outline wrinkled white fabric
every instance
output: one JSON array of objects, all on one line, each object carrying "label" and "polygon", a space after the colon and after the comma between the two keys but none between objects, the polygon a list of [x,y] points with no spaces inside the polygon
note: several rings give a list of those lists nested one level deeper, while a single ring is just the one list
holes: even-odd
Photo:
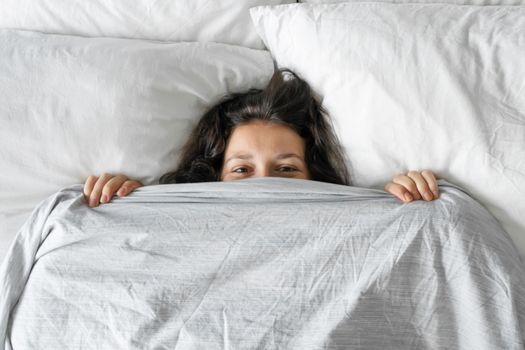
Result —
[{"label": "wrinkled white fabric", "polygon": [[523,349],[525,332],[525,273],[513,242],[487,210],[458,187],[440,179],[440,198],[431,202],[419,201],[403,203],[385,191],[282,178],[260,178],[239,181],[148,186],[93,209],[85,204],[81,185],[69,187],[43,201],[24,225],[0,270],[0,344],[10,344],[15,349],[180,349],[463,349],[468,350]]},{"label": "wrinkled white fabric", "polygon": [[2,262],[16,234],[23,224],[28,218],[34,208],[29,209],[20,209],[13,211],[0,211],[0,263]]},{"label": "wrinkled white fabric", "polygon": [[[396,3],[446,3],[455,4],[462,5],[460,4],[473,5],[525,5],[525,0],[381,0],[378,2]],[[306,3],[312,3],[319,4],[330,3],[353,2],[377,2],[376,0],[301,0],[297,2]]]},{"label": "wrinkled white fabric", "polygon": [[[99,175],[105,172],[126,174],[147,184],[156,182],[161,175],[174,169],[178,159],[180,147],[186,140],[190,131],[204,113],[227,94],[265,87],[275,69],[270,54],[266,51],[215,43],[165,43],[126,39],[96,38],[42,34],[28,31],[0,30],[0,159],[0,227],[4,230],[10,229],[5,221],[25,211],[27,215],[42,200],[62,187],[77,183],[84,183],[89,175]],[[17,229],[1,234],[2,240],[15,235]]]},{"label": "wrinkled white fabric", "polygon": [[413,170],[431,169],[437,176],[460,185],[486,206],[502,222],[525,258],[525,6],[466,6],[434,4],[342,3],[320,5],[302,4],[254,8],[252,13],[257,29],[280,66],[289,67],[308,81],[323,100],[323,105],[335,120],[335,125],[349,157],[353,183],[358,186],[382,188],[394,175]]},{"label": "wrinkled white fabric", "polygon": [[0,5],[0,28],[31,30],[48,33],[78,35],[94,37],[98,36],[176,41],[211,41],[262,49],[263,44],[254,29],[249,16],[249,8],[258,5],[275,5],[296,2],[292,0],[135,0],[131,2],[127,0],[37,0],[1,0]]}]

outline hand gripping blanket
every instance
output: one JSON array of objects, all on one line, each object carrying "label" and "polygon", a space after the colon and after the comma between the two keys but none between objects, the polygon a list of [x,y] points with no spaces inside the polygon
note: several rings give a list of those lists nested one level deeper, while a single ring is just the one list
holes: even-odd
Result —
[{"label": "hand gripping blanket", "polygon": [[92,209],[85,204],[81,185],[69,186],[40,204],[18,234],[0,270],[0,342],[7,349],[398,349],[523,349],[525,332],[525,273],[519,255],[506,232],[484,208],[460,188],[441,179],[439,200],[404,203],[384,191],[301,180],[261,178],[240,181],[149,186],[140,188],[125,198],[114,198],[112,202]]}]

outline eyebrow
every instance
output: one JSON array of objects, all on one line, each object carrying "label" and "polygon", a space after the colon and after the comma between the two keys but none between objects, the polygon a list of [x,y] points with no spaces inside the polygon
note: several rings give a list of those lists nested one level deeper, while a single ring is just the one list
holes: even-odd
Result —
[{"label": "eyebrow", "polygon": [[[275,159],[278,160],[289,158],[297,158],[301,160],[302,161],[304,161],[304,159],[298,155],[294,153],[283,153],[278,155]],[[249,154],[238,154],[230,157],[226,160],[224,164],[225,164],[234,159],[242,159],[244,160],[253,158],[253,156]]]}]

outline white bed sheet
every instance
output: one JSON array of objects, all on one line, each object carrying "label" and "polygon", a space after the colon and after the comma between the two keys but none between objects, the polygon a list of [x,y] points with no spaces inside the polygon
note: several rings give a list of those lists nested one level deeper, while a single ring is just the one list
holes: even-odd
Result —
[{"label": "white bed sheet", "polygon": [[12,243],[16,234],[19,230],[25,221],[29,218],[31,213],[33,209],[19,209],[15,211],[11,212],[0,212],[0,265],[4,259],[8,250]]}]

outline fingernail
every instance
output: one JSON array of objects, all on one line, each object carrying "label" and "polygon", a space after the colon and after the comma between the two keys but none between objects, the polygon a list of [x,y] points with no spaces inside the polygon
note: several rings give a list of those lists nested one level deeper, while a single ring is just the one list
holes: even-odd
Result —
[{"label": "fingernail", "polygon": [[109,200],[108,199],[107,195],[102,195],[101,202],[105,203]]},{"label": "fingernail", "polygon": [[434,198],[433,197],[431,193],[427,191],[428,192],[424,192],[423,195],[424,199],[428,201],[430,201]]},{"label": "fingernail", "polygon": [[89,204],[91,207],[95,207],[96,205],[97,204],[95,199],[93,198],[91,198]]},{"label": "fingernail", "polygon": [[435,198],[439,198],[439,194],[438,191],[433,191],[434,196]]},{"label": "fingernail", "polygon": [[404,196],[405,200],[407,201],[411,201],[413,200],[413,196],[409,193],[406,193]]}]

